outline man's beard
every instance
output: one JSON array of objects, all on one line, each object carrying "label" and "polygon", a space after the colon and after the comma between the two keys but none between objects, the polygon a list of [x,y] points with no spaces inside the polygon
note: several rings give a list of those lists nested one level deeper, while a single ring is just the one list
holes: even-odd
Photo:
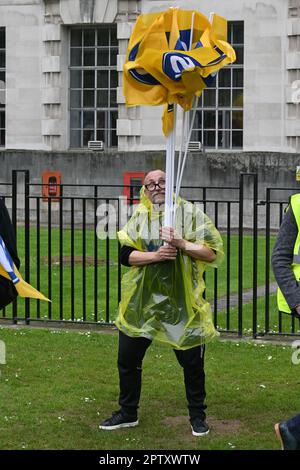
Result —
[{"label": "man's beard", "polygon": [[[156,203],[160,204],[165,203],[165,194],[159,194],[159,193],[153,197],[153,202],[154,200],[153,204],[158,204]],[[157,202],[157,200],[158,199],[161,201]]]},{"label": "man's beard", "polygon": [[164,211],[165,207],[165,201],[157,203],[155,203],[151,204],[153,205],[153,209],[155,212],[159,212]]}]

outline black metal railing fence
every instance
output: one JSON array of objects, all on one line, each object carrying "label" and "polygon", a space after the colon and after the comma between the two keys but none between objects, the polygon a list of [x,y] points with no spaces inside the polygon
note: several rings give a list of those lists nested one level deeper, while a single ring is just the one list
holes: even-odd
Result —
[{"label": "black metal railing fence", "polygon": [[[42,192],[43,185],[30,182],[29,170],[13,170],[11,183],[0,183],[0,193],[9,209],[16,234],[19,253],[22,261],[21,270],[24,278],[51,299],[51,303],[19,298],[12,305],[1,311],[0,319],[15,323],[22,322],[29,324],[34,321],[84,323],[106,325],[113,323],[121,296],[121,276],[127,268],[120,266],[120,247],[115,236],[111,234],[110,220],[114,221],[118,231],[124,222],[122,213],[133,200],[127,201],[119,197],[124,189],[124,185],[93,185],[61,184],[58,196],[45,196]],[[299,334],[299,325],[295,318],[279,313],[276,306],[275,284],[270,265],[272,247],[290,195],[298,192],[297,188],[259,188],[257,173],[241,173],[237,186],[211,187],[184,186],[181,194],[191,201],[200,204],[220,231],[224,240],[225,262],[218,270],[207,269],[205,274],[206,290],[204,294],[211,305],[215,325],[220,331],[249,336]]]}]

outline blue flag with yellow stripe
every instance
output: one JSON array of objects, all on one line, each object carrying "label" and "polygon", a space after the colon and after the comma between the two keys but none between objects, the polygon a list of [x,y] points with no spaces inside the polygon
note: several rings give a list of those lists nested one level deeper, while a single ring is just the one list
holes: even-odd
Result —
[{"label": "blue flag with yellow stripe", "polygon": [[22,297],[27,297],[34,298],[47,301],[51,301],[25,281],[23,279],[21,275],[17,269],[12,259],[3,239],[0,234],[0,275],[12,281],[18,293]]}]

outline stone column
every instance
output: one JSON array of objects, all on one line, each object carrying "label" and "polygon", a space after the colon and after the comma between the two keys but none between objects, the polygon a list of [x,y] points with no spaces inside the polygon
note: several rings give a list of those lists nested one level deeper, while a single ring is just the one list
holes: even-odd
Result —
[{"label": "stone column", "polygon": [[44,54],[42,58],[42,72],[43,76],[42,85],[42,103],[43,107],[42,134],[44,142],[49,150],[61,150],[65,148],[62,142],[62,137],[64,125],[62,121],[62,111],[61,107],[62,95],[62,77],[61,62],[62,58],[61,31],[60,0],[44,0],[45,5],[43,35],[43,50]]},{"label": "stone column", "polygon": [[117,91],[118,113],[117,127],[118,141],[118,146],[119,150],[127,151],[129,150],[134,151],[139,149],[141,138],[141,111],[140,107],[133,107],[127,108],[125,105],[125,101],[122,90],[122,73],[126,55],[128,44],[132,29],[137,17],[140,13],[140,0],[134,1],[136,0],[121,0],[118,2],[117,27],[117,35],[119,47],[119,54],[117,60],[117,67],[119,78],[119,86]]},{"label": "stone column", "polygon": [[288,9],[287,31],[288,41],[288,49],[286,58],[287,76],[286,101],[287,108],[286,127],[287,144],[289,149],[298,152],[300,151],[300,0],[289,0]]}]

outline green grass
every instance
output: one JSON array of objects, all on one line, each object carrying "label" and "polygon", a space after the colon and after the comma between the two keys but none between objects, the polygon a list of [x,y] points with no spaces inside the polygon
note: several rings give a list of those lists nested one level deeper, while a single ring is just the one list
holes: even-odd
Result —
[{"label": "green grass", "polygon": [[[269,296],[269,333],[279,333],[279,323],[280,319],[278,309],[277,310],[276,294],[274,294]],[[249,302],[243,306],[243,334],[252,334],[253,330],[253,302]],[[265,321],[265,297],[262,297],[257,300],[257,332],[263,333],[268,329]],[[294,332],[298,334],[300,333],[300,322],[296,319],[293,320],[291,315],[281,314],[281,332],[286,333],[292,333],[292,325],[294,320]],[[228,329],[238,331],[238,308],[231,308],[229,312],[230,324]],[[223,311],[218,312],[217,323],[218,328],[223,330],[227,329],[227,312]]]},{"label": "green grass", "polygon": [[[116,240],[109,240],[109,278],[106,263],[106,240],[97,240],[97,256],[101,263],[97,268],[98,279],[96,296],[98,304],[95,310],[94,300],[94,280],[95,276],[94,259],[94,244],[95,236],[92,230],[86,230],[86,288],[83,288],[83,264],[82,260],[83,246],[82,230],[76,229],[74,233],[74,255],[76,259],[74,270],[74,318],[79,320],[83,318],[83,311],[82,296],[84,289],[86,293],[86,320],[94,321],[94,315],[96,310],[98,322],[106,320],[106,284],[109,283],[109,304],[110,320],[115,320],[118,303],[118,246]],[[59,293],[60,272],[59,263],[59,231],[56,227],[51,229],[51,254],[52,258],[51,273],[51,314],[53,319],[59,319],[60,313],[64,319],[69,320],[71,316],[71,285],[72,273],[70,263],[63,264],[63,310],[60,312]],[[48,272],[49,268],[48,257],[48,230],[41,227],[40,234],[40,289],[45,295],[49,295],[48,286]],[[244,289],[251,288],[252,284],[252,273],[253,255],[252,244],[253,240],[251,236],[244,236],[243,243],[243,285]],[[238,290],[238,235],[230,235],[230,292],[235,294]],[[37,268],[37,231],[33,226],[30,230],[30,281],[33,286],[38,287]],[[265,236],[258,236],[258,285],[264,284],[265,268]],[[227,284],[226,257],[225,261],[217,271],[218,285],[218,297],[225,296]],[[207,267],[206,275],[207,295],[208,300],[213,299],[214,279],[216,270]],[[63,233],[63,255],[70,262],[71,250],[71,231],[66,229]],[[18,247],[23,267],[21,271],[24,275],[24,229],[20,227],[18,231]],[[48,304],[40,302],[40,318],[48,318]],[[35,318],[37,314],[37,302],[30,300],[31,317]],[[24,316],[24,300],[18,299],[18,317]],[[5,314],[10,318],[13,314],[10,306]],[[225,253],[227,248],[227,237],[223,235]],[[274,242],[274,237],[271,237],[271,246]],[[127,270],[123,266],[122,273]]]},{"label": "green grass", "polygon": [[155,344],[149,348],[144,362],[141,404],[139,415],[140,424],[137,428],[120,430],[112,432],[98,430],[98,424],[117,408],[118,378],[116,366],[117,352],[117,335],[106,333],[28,329],[0,328],[0,339],[5,342],[7,350],[7,363],[0,365],[0,385],[1,401],[0,434],[1,449],[173,449],[177,450],[186,449],[279,449],[273,433],[273,424],[278,420],[285,419],[300,411],[299,394],[292,392],[299,387],[299,367],[291,363],[292,349],[288,346],[274,346],[242,342],[216,341],[208,345],[206,354],[207,404],[208,421],[211,426],[211,434],[202,438],[192,437],[188,421],[185,395],[181,370],[171,349]]},{"label": "green grass", "polygon": [[[222,265],[216,270],[212,269],[208,267],[206,271],[207,299],[212,299],[214,291],[214,277],[217,272],[218,286],[217,297],[221,297],[226,294],[227,280],[227,237],[222,235],[224,245],[225,259]],[[253,285],[253,237],[246,234],[243,238],[243,289],[250,289]],[[238,235],[231,235],[230,240],[230,293],[234,294],[238,292]],[[266,243],[265,236],[258,236],[257,263],[257,282],[258,286],[265,284],[265,257]],[[272,250],[276,237],[272,236],[270,238],[270,250]],[[274,275],[270,270],[270,282],[274,281]]]}]

